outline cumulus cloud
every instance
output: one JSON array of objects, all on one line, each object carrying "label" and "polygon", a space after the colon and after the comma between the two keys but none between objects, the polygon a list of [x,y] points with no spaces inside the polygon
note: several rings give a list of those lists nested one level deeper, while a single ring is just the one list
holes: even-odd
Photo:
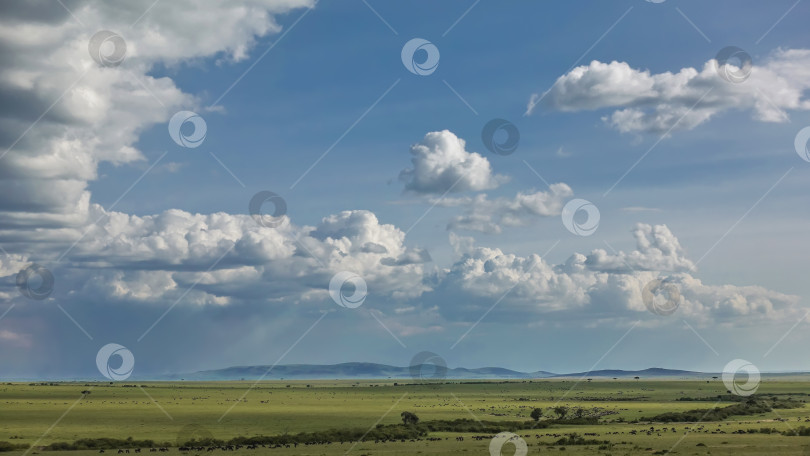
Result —
[{"label": "cumulus cloud", "polygon": [[[344,270],[360,274],[378,295],[401,298],[417,296],[422,292],[423,264],[431,259],[426,250],[405,247],[403,231],[382,223],[369,211],[347,211],[325,217],[317,226],[297,226],[289,220],[276,229],[261,227],[249,216],[223,213],[194,214],[178,209],[140,216],[107,210],[92,202],[87,183],[97,178],[100,163],[123,165],[145,159],[135,145],[142,131],[166,120],[178,109],[202,109],[202,100],[182,92],[171,78],[151,74],[157,65],[172,67],[204,58],[215,58],[221,64],[245,59],[258,38],[282,30],[274,16],[314,5],[313,0],[254,0],[237,4],[215,1],[129,2],[125,5],[110,5],[104,2],[65,0],[63,9],[46,2],[4,2],[0,22],[0,50],[6,63],[0,71],[0,139],[11,146],[0,157],[0,236],[12,253],[0,257],[0,274],[11,278],[34,258],[50,261],[66,293],[74,297],[85,295],[104,296],[112,302],[159,302],[184,296],[190,303],[223,305],[244,299],[293,301],[325,298],[330,276]],[[89,38],[98,30],[110,30],[123,36],[127,48],[125,61],[118,67],[101,67],[88,52]],[[491,184],[496,178],[479,174],[489,164],[482,157],[462,151],[473,172],[463,186],[477,188]]]},{"label": "cumulus cloud", "polygon": [[404,183],[407,191],[424,194],[440,194],[470,191],[478,191],[494,189],[508,180],[505,176],[493,174],[489,161],[479,153],[466,151],[466,142],[448,130],[428,133],[419,144],[412,145],[411,150],[413,167],[401,171],[399,177]]},{"label": "cumulus cloud", "polygon": [[[229,61],[238,61],[246,58],[257,37],[281,31],[274,15],[313,5],[312,0],[258,0],[238,4],[213,0],[158,2],[144,0],[113,4],[96,1],[75,0],[63,2],[66,8],[43,1],[4,1],[0,18],[0,51],[4,64],[0,71],[0,141],[8,147],[0,153],[0,229],[55,229],[86,224],[90,208],[88,182],[97,178],[98,166],[103,162],[121,165],[145,159],[135,145],[141,132],[155,124],[164,122],[180,108],[200,108],[200,99],[181,91],[170,78],[151,75],[157,64],[172,66],[206,57],[215,57]],[[103,67],[94,61],[87,50],[91,36],[101,30],[110,30],[121,35],[126,43],[126,58],[119,67]]]},{"label": "cumulus cloud", "polygon": [[397,258],[383,258],[380,263],[387,266],[398,266],[412,264],[420,264],[432,261],[432,258],[427,250],[416,248],[408,250]]},{"label": "cumulus cloud", "polygon": [[628,253],[620,252],[611,254],[602,249],[595,249],[586,258],[586,264],[591,270],[611,272],[626,271],[656,271],[669,272],[690,271],[695,268],[694,263],[685,257],[685,253],[678,240],[665,225],[652,226],[645,224],[638,224],[632,232],[636,241],[636,250]]},{"label": "cumulus cloud", "polygon": [[537,254],[533,254],[526,257],[505,253],[498,248],[475,247],[463,255],[450,269],[442,286],[444,290],[455,290],[462,295],[494,299],[492,303],[508,292],[512,303],[521,304],[525,310],[532,312],[536,310],[559,310],[571,305],[582,305],[586,300],[586,296],[583,292],[584,286],[573,283],[574,276],[556,272],[553,267]]},{"label": "cumulus cloud", "polygon": [[565,202],[569,198],[573,196],[573,191],[566,183],[556,183],[551,185],[548,191],[520,192],[513,198],[500,198],[490,199],[483,193],[471,198],[447,198],[435,201],[438,205],[449,206],[461,206],[465,208],[465,213],[453,218],[446,228],[452,230],[462,230],[475,231],[492,234],[501,233],[503,227],[525,226],[533,219],[560,215]]},{"label": "cumulus cloud", "polygon": [[[225,214],[198,215],[177,210],[141,217],[107,211],[92,202],[87,183],[97,178],[100,164],[126,165],[146,158],[135,146],[142,131],[165,121],[179,109],[203,109],[202,100],[179,89],[171,78],[154,74],[155,67],[174,67],[203,58],[216,58],[219,64],[245,60],[258,38],[282,31],[275,17],[295,9],[314,7],[313,0],[256,0],[229,4],[214,0],[158,2],[146,0],[115,4],[86,0],[64,0],[64,7],[45,1],[8,1],[0,5],[0,51],[4,64],[0,71],[0,141],[8,147],[0,151],[0,239],[11,253],[0,258],[0,273],[9,278],[34,259],[53,260],[62,252],[69,252],[65,259],[79,270],[63,270],[59,280],[78,284],[73,295],[105,289],[103,294],[119,300],[154,300],[180,293],[178,289],[195,282],[216,259],[232,248],[219,264],[220,270],[209,271],[200,283],[201,289],[212,288],[219,281],[261,279],[268,261],[291,258],[301,248],[283,236],[291,233],[257,232],[250,218]],[[118,67],[99,66],[87,50],[92,35],[101,30],[110,30],[120,35],[126,44],[125,60]],[[190,301],[224,303],[223,295],[195,291],[189,295]],[[155,170],[177,171],[177,164],[168,163]],[[402,255],[405,251],[394,246],[390,255]],[[295,234],[309,242],[307,230]],[[323,235],[322,241],[340,239]]]},{"label": "cumulus cloud", "polygon": [[608,63],[594,61],[586,66],[580,66],[559,77],[553,86],[545,93],[532,95],[526,113],[532,113],[539,106],[546,109],[568,112],[614,108],[619,108],[603,118],[604,122],[621,132],[641,132],[664,133],[672,129],[689,130],[728,110],[751,111],[755,120],[766,122],[784,122],[788,120],[788,110],[810,110],[810,101],[804,93],[810,86],[810,50],[803,49],[782,50],[778,49],[761,64],[754,65],[749,78],[741,83],[729,83],[718,75],[718,61],[711,59],[700,69],[686,67],[675,73],[668,72],[653,74],[647,70],[632,68],[629,63],[615,61]]},{"label": "cumulus cloud", "polygon": [[451,242],[460,259],[448,270],[437,290],[442,297],[452,295],[463,305],[439,307],[446,318],[470,321],[491,307],[493,303],[503,300],[501,314],[524,319],[532,313],[549,319],[548,313],[556,312],[560,318],[615,319],[637,318],[640,312],[649,312],[642,298],[642,291],[653,279],[664,279],[677,286],[682,297],[678,311],[680,315],[702,323],[727,323],[752,324],[763,321],[790,321],[804,314],[799,298],[755,286],[707,285],[693,276],[694,265],[685,255],[677,239],[666,226],[640,224],[632,231],[638,245],[634,251],[610,254],[598,249],[587,255],[575,253],[563,263],[554,265],[535,254],[523,257],[494,248],[476,247],[472,239],[451,235]]},{"label": "cumulus cloud", "polygon": [[[194,214],[174,209],[155,215],[142,217],[120,213],[108,213],[104,223],[93,225],[67,257],[75,267],[90,270],[92,290],[113,298],[138,301],[157,301],[178,296],[196,282],[196,293],[189,301],[204,304],[227,304],[232,299],[269,299],[288,298],[294,300],[321,299],[325,297],[330,278],[337,272],[349,271],[364,277],[373,293],[383,296],[413,297],[423,293],[423,264],[431,259],[425,250],[404,247],[404,233],[393,225],[381,224],[375,215],[368,211],[346,211],[325,217],[317,226],[297,226],[286,220],[280,227],[270,228],[259,225],[251,216],[220,213]],[[104,211],[95,205],[93,211]]]},{"label": "cumulus cloud", "polygon": [[[510,315],[519,314],[523,318],[556,311],[562,318],[599,316],[604,319],[622,319],[647,310],[640,293],[652,279],[665,279],[679,287],[682,299],[679,311],[682,315],[704,323],[794,319],[800,310],[798,298],[756,286],[706,285],[693,275],[695,267],[672,232],[665,225],[638,224],[632,231],[637,246],[630,252],[610,252],[598,248],[587,254],[574,253],[562,264],[551,264],[537,254],[522,256],[493,248],[476,246],[473,238],[449,235],[457,259],[447,269],[427,270],[424,264],[432,260],[426,250],[406,247],[404,232],[392,225],[382,224],[370,211],[346,211],[325,217],[317,226],[296,226],[288,220],[277,228],[264,228],[249,216],[220,213],[205,215],[172,210],[157,215],[141,217],[112,212],[69,254],[71,282],[85,283],[72,294],[99,296],[114,302],[158,302],[179,298],[194,284],[194,290],[184,297],[187,304],[223,306],[243,301],[287,304],[328,301],[327,289],[330,278],[339,271],[352,271],[367,281],[370,292],[384,308],[412,308],[417,316],[439,315],[450,321],[471,321],[498,299],[506,298]],[[92,211],[104,211],[95,205]]]},{"label": "cumulus cloud", "polygon": [[[159,301],[180,296],[191,284],[198,284],[186,298],[193,303],[223,304],[246,297],[272,298],[325,296],[325,285],[334,272],[345,269],[363,275],[377,293],[408,297],[421,292],[422,263],[430,258],[426,251],[404,247],[404,233],[395,227],[379,223],[375,215],[366,211],[344,212],[326,217],[315,228],[287,223],[276,229],[263,228],[248,216],[222,213],[192,214],[176,208],[156,215],[138,216],[106,210],[92,202],[87,183],[97,178],[101,162],[122,165],[145,159],[135,145],[141,132],[158,123],[164,123],[177,109],[201,109],[202,101],[181,91],[169,77],[153,76],[155,65],[175,66],[198,59],[215,57],[221,63],[244,60],[259,37],[280,32],[275,15],[315,5],[312,0],[256,0],[235,4],[216,1],[129,2],[125,5],[76,0],[64,2],[69,11],[46,2],[4,2],[0,19],[0,48],[5,64],[0,72],[0,140],[10,145],[0,160],[0,235],[19,252],[0,258],[1,273],[8,278],[30,262],[29,255],[52,260],[69,248],[58,280],[79,284],[71,294],[93,293],[117,301]],[[118,67],[101,67],[88,54],[89,39],[97,30],[110,30],[123,36],[127,47],[126,60]]]}]

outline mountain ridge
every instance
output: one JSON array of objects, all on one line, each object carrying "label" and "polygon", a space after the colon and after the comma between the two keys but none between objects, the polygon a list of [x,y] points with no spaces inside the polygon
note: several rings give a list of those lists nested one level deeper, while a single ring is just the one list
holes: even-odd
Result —
[{"label": "mountain ridge", "polygon": [[641,377],[650,378],[682,377],[691,378],[698,378],[721,375],[712,373],[654,367],[641,370],[606,369],[572,373],[557,373],[546,371],[523,372],[499,367],[466,368],[462,367],[450,368],[437,368],[431,364],[416,366],[402,367],[376,363],[356,362],[333,364],[306,364],[233,366],[220,369],[205,370],[182,374],[170,374],[167,379],[178,380],[207,380],[212,381],[265,379],[270,380],[369,379],[402,379],[419,378],[420,374],[427,379],[434,377],[441,379],[473,379],[490,380],[568,378],[566,377],[625,378]]}]

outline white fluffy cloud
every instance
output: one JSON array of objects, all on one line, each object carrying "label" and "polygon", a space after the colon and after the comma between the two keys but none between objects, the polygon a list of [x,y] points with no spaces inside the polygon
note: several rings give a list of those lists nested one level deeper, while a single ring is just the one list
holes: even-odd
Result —
[{"label": "white fluffy cloud", "polygon": [[557,183],[551,185],[548,191],[520,192],[513,198],[500,198],[490,199],[483,193],[471,198],[447,198],[435,201],[438,205],[449,206],[465,206],[465,213],[452,219],[448,226],[450,230],[466,230],[493,234],[502,232],[502,227],[523,226],[529,223],[534,218],[540,217],[559,216],[566,200],[573,196],[573,191],[566,183]]},{"label": "white fluffy cloud", "polygon": [[[191,302],[225,304],[232,298],[264,300],[287,298],[292,301],[326,297],[330,277],[341,271],[349,271],[360,275],[368,282],[370,293],[380,296],[403,298],[417,296],[423,292],[423,263],[431,259],[426,251],[404,247],[404,233],[392,225],[381,224],[373,213],[366,211],[346,211],[326,217],[315,227],[292,225],[289,220],[274,229],[261,226],[251,216],[220,213],[204,215],[173,209],[157,215],[141,217],[112,212],[105,223],[94,226],[68,256],[73,266],[95,271],[92,289],[112,298],[157,301],[178,296],[194,283],[199,281],[197,297],[192,296]],[[97,205],[92,211],[103,211]]]},{"label": "white fluffy cloud", "polygon": [[505,176],[493,174],[489,161],[479,153],[466,151],[466,142],[448,130],[428,133],[421,142],[411,147],[413,168],[402,170],[399,177],[405,184],[406,190],[424,194],[441,194],[453,192],[492,190],[508,180]]},{"label": "white fluffy cloud", "polygon": [[[210,215],[205,221],[189,221],[192,215],[173,210],[157,216],[138,218],[119,213],[107,213],[92,203],[88,183],[97,178],[100,163],[123,165],[145,159],[135,145],[142,131],[166,120],[178,109],[201,109],[201,100],[180,90],[171,78],[149,74],[158,63],[170,67],[205,57],[236,62],[245,59],[256,38],[282,30],[273,16],[315,5],[313,0],[252,0],[235,4],[213,0],[157,2],[142,0],[118,3],[84,0],[64,0],[61,4],[37,0],[3,2],[0,6],[0,51],[4,64],[0,70],[0,141],[7,146],[0,154],[0,240],[11,255],[2,255],[0,272],[7,278],[30,262],[29,258],[52,259],[79,239],[71,258],[85,266],[104,265],[126,271],[104,271],[113,285],[129,281],[138,290],[118,290],[118,296],[143,297],[153,288],[157,297],[173,285],[166,272],[132,273],[127,268],[159,268],[173,263],[179,268],[202,264],[221,251],[228,237],[237,238],[238,227],[225,216]],[[94,60],[88,49],[91,36],[104,29],[118,33],[126,43],[125,61],[117,67],[103,67]],[[200,232],[194,228],[207,222],[217,233]],[[102,214],[106,219],[99,228],[92,225]]]},{"label": "white fluffy cloud", "polygon": [[[4,2],[0,19],[0,50],[6,63],[0,71],[0,139],[11,146],[0,159],[0,235],[13,252],[0,258],[0,273],[10,278],[29,263],[29,254],[59,270],[56,280],[74,296],[89,294],[105,296],[112,301],[160,301],[181,296],[193,283],[198,285],[186,298],[192,303],[226,304],[238,298],[266,299],[325,297],[330,276],[343,269],[363,275],[374,293],[390,297],[416,296],[422,292],[423,263],[431,259],[425,250],[404,247],[404,233],[392,225],[382,224],[368,211],[352,211],[326,216],[317,227],[297,226],[288,221],[276,229],[261,227],[250,216],[221,213],[202,215],[175,209],[154,215],[138,216],[107,210],[91,202],[88,182],[96,179],[101,162],[122,165],[145,159],[135,145],[141,132],[155,124],[165,122],[178,109],[201,109],[202,103],[196,97],[182,92],[170,78],[149,75],[156,64],[174,66],[206,57],[222,61],[243,61],[258,37],[281,31],[274,15],[315,5],[312,0],[251,0],[239,3],[143,0],[115,6],[101,1],[64,1],[65,8],[48,2]],[[110,30],[121,35],[126,43],[126,58],[119,67],[101,67],[88,52],[89,38],[99,30]],[[472,157],[472,167],[479,171],[483,158]],[[480,174],[472,173],[473,186],[479,185]],[[55,261],[60,254],[69,250],[62,262]]]},{"label": "white fluffy cloud", "polygon": [[583,305],[586,301],[585,284],[574,284],[575,276],[555,271],[554,266],[549,264],[536,253],[525,257],[505,253],[496,248],[477,247],[468,239],[453,237],[453,241],[458,251],[464,248],[470,249],[449,269],[444,288],[457,290],[461,296],[491,299],[493,303],[509,291],[510,302],[520,304],[528,311],[532,312],[540,310],[560,310],[571,305]]},{"label": "white fluffy cloud", "polygon": [[717,60],[710,60],[700,69],[686,67],[675,73],[668,72],[656,74],[631,67],[628,63],[615,61],[608,63],[594,61],[586,66],[580,66],[561,76],[546,93],[532,95],[526,112],[531,113],[538,107],[568,112],[609,108],[620,108],[603,118],[606,123],[622,132],[643,132],[664,133],[672,128],[684,130],[692,129],[721,113],[732,109],[751,111],[756,120],[767,122],[784,122],[788,120],[788,110],[810,110],[810,101],[804,93],[810,86],[810,50],[804,49],[776,50],[763,64],[755,64],[748,79],[741,83],[731,83],[718,76]]},{"label": "white fluffy cloud", "polygon": [[557,312],[562,320],[570,316],[607,319],[637,318],[648,310],[642,299],[642,289],[654,279],[664,279],[677,286],[682,297],[678,311],[680,316],[704,323],[732,323],[749,326],[763,321],[790,321],[804,314],[799,298],[754,286],[706,285],[692,275],[693,263],[685,257],[677,239],[666,226],[639,225],[632,231],[636,241],[636,250],[611,255],[602,250],[595,250],[589,255],[575,253],[563,264],[551,265],[538,255],[520,256],[503,252],[498,248],[476,247],[472,239],[451,235],[451,241],[461,258],[448,271],[439,289],[464,303],[454,307],[444,306],[441,311],[449,318],[467,319],[482,313],[498,300],[503,299],[502,313],[524,319],[527,314]]},{"label": "white fluffy cloud", "polygon": [[[87,182],[96,179],[99,163],[125,164],[145,159],[134,146],[141,132],[155,124],[164,122],[180,108],[199,108],[199,100],[181,91],[170,78],[149,75],[156,63],[171,66],[205,57],[215,57],[235,61],[244,59],[257,37],[280,31],[273,15],[314,4],[312,0],[253,0],[239,4],[214,0],[157,2],[143,0],[121,3],[75,0],[63,2],[66,7],[47,1],[19,1],[3,2],[0,18],[0,51],[4,64],[0,70],[0,141],[9,147],[0,152],[0,216],[3,220],[1,228],[55,229],[86,224],[90,205]],[[101,67],[91,57],[87,47],[91,36],[101,30],[110,30],[122,36],[126,44],[126,58],[119,67]]]},{"label": "white fluffy cloud", "polygon": [[665,225],[652,226],[645,224],[638,224],[633,232],[636,241],[637,249],[629,253],[619,252],[611,254],[602,249],[595,249],[586,259],[586,265],[593,271],[615,272],[651,271],[674,272],[688,272],[695,268],[694,263],[687,258],[678,240]]}]

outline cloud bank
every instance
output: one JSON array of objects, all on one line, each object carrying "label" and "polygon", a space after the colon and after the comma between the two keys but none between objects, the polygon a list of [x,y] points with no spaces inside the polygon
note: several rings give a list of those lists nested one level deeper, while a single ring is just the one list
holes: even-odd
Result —
[{"label": "cloud bank", "polygon": [[502,318],[550,318],[549,313],[556,312],[561,320],[573,318],[577,321],[616,320],[641,318],[649,311],[642,299],[642,291],[653,279],[664,279],[678,287],[682,298],[678,305],[678,316],[707,324],[734,324],[747,326],[766,321],[790,321],[804,314],[799,298],[754,286],[708,286],[693,276],[694,265],[686,256],[677,239],[665,225],[638,224],[632,231],[637,245],[634,251],[609,253],[599,248],[588,254],[573,253],[563,264],[550,264],[537,254],[522,257],[496,248],[476,247],[472,239],[450,235],[460,259],[448,270],[440,291],[458,296],[461,305],[445,308],[449,319],[481,314],[501,298],[504,302],[499,312]]}]

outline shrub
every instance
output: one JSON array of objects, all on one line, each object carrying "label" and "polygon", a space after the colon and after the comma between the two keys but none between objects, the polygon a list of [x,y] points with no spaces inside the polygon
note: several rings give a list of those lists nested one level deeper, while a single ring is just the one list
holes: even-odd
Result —
[{"label": "shrub", "polygon": [[4,441],[0,441],[0,452],[6,452],[18,450],[25,450],[29,448],[29,445],[23,444],[13,444],[9,442]]}]

